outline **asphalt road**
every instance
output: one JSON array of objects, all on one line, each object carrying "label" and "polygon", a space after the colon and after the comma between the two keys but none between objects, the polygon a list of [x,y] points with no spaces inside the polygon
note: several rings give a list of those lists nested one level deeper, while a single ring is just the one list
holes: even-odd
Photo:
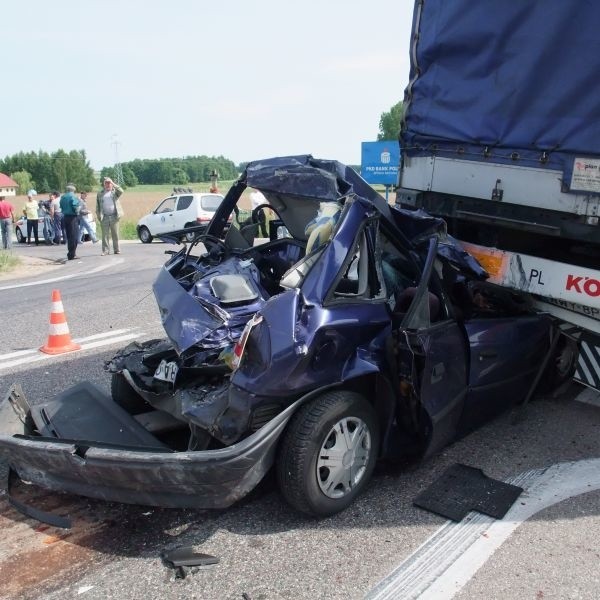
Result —
[{"label": "asphalt road", "polygon": [[[368,490],[345,513],[323,520],[310,520],[291,511],[269,477],[249,497],[226,511],[171,510],[113,504],[48,492],[21,485],[18,490],[35,505],[72,518],[74,527],[66,531],[44,525],[22,515],[9,506],[4,488],[0,494],[0,598],[112,598],[293,599],[392,598],[500,598],[598,598],[599,583],[600,481],[600,407],[573,400],[582,390],[573,384],[556,397],[537,399],[521,414],[507,413],[426,462],[380,466]],[[2,320],[0,331],[0,391],[18,380],[31,402],[49,398],[71,384],[89,379],[108,392],[109,381],[102,364],[130,339],[149,339],[163,334],[150,286],[164,258],[165,244],[124,244],[122,255],[101,257],[97,246],[86,244],[80,251],[81,260],[34,272],[30,277],[0,281]],[[479,467],[489,476],[508,481],[534,469],[532,492],[516,501],[515,509],[534,506],[537,495],[550,498],[547,506],[521,523],[517,513],[502,526],[512,527],[504,537],[492,519],[476,526],[475,512],[458,526],[449,526],[444,519],[413,506],[413,499],[448,467],[456,462]],[[47,341],[51,289],[60,289],[72,337],[83,344],[82,351],[42,359],[36,349]],[[221,560],[180,580],[160,562],[161,551],[190,545]],[[495,552],[473,545],[478,560],[471,559],[463,541],[473,534],[479,543],[498,546]],[[17,252],[44,255],[60,248],[18,248]],[[435,568],[456,554],[456,561],[439,574]],[[548,467],[569,461],[575,463],[555,471]],[[432,585],[423,587],[427,576]]]}]

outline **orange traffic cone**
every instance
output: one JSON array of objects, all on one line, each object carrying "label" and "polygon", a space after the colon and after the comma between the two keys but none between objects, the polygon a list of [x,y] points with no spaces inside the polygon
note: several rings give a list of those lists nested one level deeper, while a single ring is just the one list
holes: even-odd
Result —
[{"label": "orange traffic cone", "polygon": [[50,354],[57,354],[69,352],[81,349],[80,345],[72,342],[59,290],[52,290],[52,305],[50,317],[50,330],[47,343],[38,350]]}]

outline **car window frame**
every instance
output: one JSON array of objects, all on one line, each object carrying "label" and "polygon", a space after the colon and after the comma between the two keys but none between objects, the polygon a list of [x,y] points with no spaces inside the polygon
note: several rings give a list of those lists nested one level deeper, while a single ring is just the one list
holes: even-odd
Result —
[{"label": "car window frame", "polygon": [[[194,198],[193,194],[184,194],[177,197],[177,201],[176,205],[175,212],[182,211],[188,209],[192,204],[194,200]],[[186,201],[189,197],[189,202],[184,206],[180,205],[182,204],[182,200]]]},{"label": "car window frame", "polygon": [[[154,214],[165,214],[171,212],[175,212],[177,201],[177,196],[169,196],[161,201],[154,211],[153,210]],[[160,210],[160,209],[168,200],[173,200],[174,202],[173,208],[170,210]]]},{"label": "car window frame", "polygon": [[[379,263],[380,255],[378,247],[379,233],[379,215],[374,215],[368,217],[359,227],[351,247],[343,261],[342,265],[328,290],[323,303],[324,307],[343,304],[385,303],[387,301],[385,284]],[[355,293],[336,292],[337,287],[349,269],[356,254],[360,249],[361,245],[365,246],[367,273],[367,287],[361,293],[360,289]],[[372,293],[370,282],[374,276],[379,289],[379,294]],[[375,247],[369,248],[368,229],[372,230],[371,242]]]}]

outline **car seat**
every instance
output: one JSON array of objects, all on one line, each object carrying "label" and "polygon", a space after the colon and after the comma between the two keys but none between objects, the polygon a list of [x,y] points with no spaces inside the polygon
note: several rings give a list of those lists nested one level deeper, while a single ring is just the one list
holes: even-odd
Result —
[{"label": "car seat", "polygon": [[341,205],[336,202],[321,202],[318,212],[315,218],[310,221],[306,226],[304,232],[308,236],[305,253],[307,255],[324,244],[331,236],[333,229],[339,218],[341,209]]}]

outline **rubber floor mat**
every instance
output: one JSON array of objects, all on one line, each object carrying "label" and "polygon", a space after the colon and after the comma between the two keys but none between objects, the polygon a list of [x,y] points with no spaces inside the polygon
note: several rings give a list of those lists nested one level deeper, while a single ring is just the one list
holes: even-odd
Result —
[{"label": "rubber floor mat", "polygon": [[523,490],[523,488],[488,477],[479,469],[460,464],[456,464],[448,468],[440,478],[434,482],[414,500],[414,505],[454,521],[460,521],[472,510],[477,511],[497,519],[503,518]]}]

